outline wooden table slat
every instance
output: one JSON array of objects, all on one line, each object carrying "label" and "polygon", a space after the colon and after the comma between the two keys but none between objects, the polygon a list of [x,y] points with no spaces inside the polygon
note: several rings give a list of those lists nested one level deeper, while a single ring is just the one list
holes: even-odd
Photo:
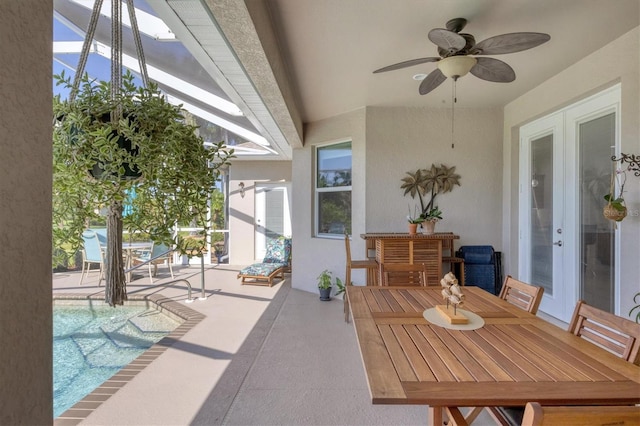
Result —
[{"label": "wooden table slat", "polygon": [[478,334],[494,348],[501,348],[501,353],[505,356],[532,380],[537,381],[553,381],[552,377],[544,371],[543,367],[533,359],[529,359],[530,352],[526,350],[521,352],[516,345],[513,345],[513,341],[522,337],[518,332],[519,327],[517,325],[503,326],[508,327],[509,335],[509,339],[501,340],[495,333],[495,325],[487,325],[481,329],[477,330]]},{"label": "wooden table slat", "polygon": [[[447,376],[439,376],[439,380],[443,381],[447,379],[459,381],[472,381],[476,379],[468,370],[466,365],[460,362],[459,354],[453,351],[454,347],[450,346],[437,335],[431,327],[425,325],[414,327],[416,331],[421,333],[422,336],[434,350],[435,354],[446,368]],[[423,353],[423,356],[433,356],[429,353]],[[433,359],[429,362],[433,365]]]},{"label": "wooden table slat", "polygon": [[364,345],[360,343],[361,354],[367,373],[369,388],[372,399],[383,401],[390,399],[404,398],[404,391],[384,343],[378,329],[372,320],[364,319],[354,318],[358,340],[359,342],[367,342]]},{"label": "wooden table slat", "polygon": [[[416,381],[417,377],[403,350],[396,336],[389,325],[378,326],[378,328],[391,359],[395,369],[401,381]],[[432,380],[435,381],[435,378],[432,374]]]},{"label": "wooden table slat", "polygon": [[546,342],[527,330],[523,327],[519,327],[519,333],[522,339],[521,341],[513,340],[511,335],[504,332],[506,331],[503,327],[497,326],[491,330],[498,336],[502,336],[502,341],[511,339],[511,345],[515,345],[522,353],[531,353],[530,360],[540,368],[546,371],[554,381],[572,380],[577,381],[583,381],[589,378],[583,374],[561,357],[557,350]]},{"label": "wooden table slat", "polygon": [[454,337],[446,329],[439,327],[433,327],[431,330],[438,338],[444,342],[455,355],[457,359],[471,375],[475,381],[484,382],[495,381],[494,376],[481,364],[477,361],[476,357],[471,354],[458,338]]},{"label": "wooden table slat", "polygon": [[429,365],[425,361],[410,335],[405,327],[398,325],[392,325],[390,327],[396,340],[404,354],[407,362],[411,367],[418,381],[429,382],[436,381],[437,379]]}]

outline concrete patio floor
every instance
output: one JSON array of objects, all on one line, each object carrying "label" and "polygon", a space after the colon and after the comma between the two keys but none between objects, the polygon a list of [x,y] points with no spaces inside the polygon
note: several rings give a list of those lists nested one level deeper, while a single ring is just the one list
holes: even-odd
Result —
[{"label": "concrete patio floor", "polygon": [[[266,286],[241,285],[236,276],[239,266],[213,265],[205,268],[205,300],[197,300],[186,306],[207,316],[85,419],[57,419],[55,425],[79,424],[91,425],[425,425],[427,421],[427,406],[372,405],[352,323],[344,323],[342,299],[336,298],[329,302],[320,302],[317,294],[291,289],[288,278],[270,288]],[[97,287],[97,271],[79,287],[79,272],[54,274],[53,293],[101,293],[105,287]],[[129,293],[157,293],[183,304],[188,295],[183,282],[176,287],[151,287],[148,275],[142,275],[127,286]],[[194,288],[193,297],[200,297],[201,280],[200,267],[175,267],[176,279],[187,278]],[[155,284],[172,281],[167,269],[161,266]],[[492,424],[487,415],[476,420],[477,425]]]}]

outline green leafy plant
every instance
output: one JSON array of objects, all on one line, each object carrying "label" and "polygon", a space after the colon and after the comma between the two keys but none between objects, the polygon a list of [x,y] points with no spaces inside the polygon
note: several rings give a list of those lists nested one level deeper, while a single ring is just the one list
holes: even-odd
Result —
[{"label": "green leafy plant", "polygon": [[[626,170],[616,169],[611,177],[611,181],[610,192],[604,196],[605,201],[607,201],[607,205],[620,213],[614,216],[616,221],[621,221],[626,215],[626,210],[625,201],[623,195],[626,182]],[[620,188],[619,195],[616,196],[615,187],[616,182],[618,183]]]},{"label": "green leafy plant", "polygon": [[329,271],[325,269],[325,270],[321,272],[319,276],[317,277],[318,281],[318,288],[321,289],[328,289],[332,287],[332,273]]},{"label": "green leafy plant", "polygon": [[442,218],[442,213],[438,206],[435,206],[426,213],[423,218],[423,221],[434,221],[441,220]]},{"label": "green leafy plant", "polygon": [[346,290],[346,288],[344,284],[339,277],[336,277],[335,279],[335,283],[337,288],[336,295],[337,296],[345,292]]},{"label": "green leafy plant", "polygon": [[[108,239],[107,266],[107,294],[115,287],[125,288],[121,244],[123,227],[130,232],[145,232],[153,241],[173,246],[181,253],[202,253],[206,245],[208,202],[221,168],[227,166],[234,150],[225,148],[222,142],[207,148],[180,106],[171,105],[153,82],[146,87],[136,87],[131,73],[123,75],[120,93],[112,96],[110,82],[90,80],[85,74],[76,92],[70,79],[63,74],[53,76],[58,84],[76,93],[73,101],[54,97],[53,154],[53,252],[59,255],[61,249],[73,253],[82,245],[81,234],[91,221],[100,220],[98,211],[105,210]],[[186,240],[182,235],[173,236],[175,223],[195,223],[203,229],[201,239]],[[121,304],[126,298],[126,292],[115,297],[106,296],[110,304]],[[127,205],[127,214],[123,215],[123,205]]]},{"label": "green leafy plant", "polygon": [[[456,185],[460,187],[460,176],[455,173],[455,166],[448,167],[441,163],[439,167],[433,163],[429,169],[419,169],[413,172],[407,172],[405,177],[401,179],[403,183],[400,188],[404,190],[405,197],[408,193],[413,199],[417,196],[420,204],[422,221],[434,219],[428,219],[429,215],[436,210],[438,211],[438,219],[442,219],[441,215],[442,213],[435,204],[435,199],[438,194],[449,192],[453,190]],[[429,201],[425,203],[425,200],[428,195]]]}]

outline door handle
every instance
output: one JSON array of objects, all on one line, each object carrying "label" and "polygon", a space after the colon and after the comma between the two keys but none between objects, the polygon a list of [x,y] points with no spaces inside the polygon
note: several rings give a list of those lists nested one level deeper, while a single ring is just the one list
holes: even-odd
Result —
[{"label": "door handle", "polygon": [[564,243],[560,240],[555,242],[554,241],[553,245],[560,246],[560,248],[563,244]]}]

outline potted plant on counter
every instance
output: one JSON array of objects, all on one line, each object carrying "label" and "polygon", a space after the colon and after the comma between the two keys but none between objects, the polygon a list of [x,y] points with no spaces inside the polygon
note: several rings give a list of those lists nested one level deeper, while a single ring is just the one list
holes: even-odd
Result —
[{"label": "potted plant on counter", "polygon": [[439,206],[435,206],[427,212],[422,223],[423,231],[426,234],[433,234],[435,231],[435,225],[438,221],[442,219],[442,213],[438,207]]},{"label": "potted plant on counter", "polygon": [[407,217],[408,224],[409,234],[413,235],[417,233],[417,229],[419,225],[423,223],[424,219],[421,215],[422,214],[418,215],[414,208],[414,215],[409,214]]}]

